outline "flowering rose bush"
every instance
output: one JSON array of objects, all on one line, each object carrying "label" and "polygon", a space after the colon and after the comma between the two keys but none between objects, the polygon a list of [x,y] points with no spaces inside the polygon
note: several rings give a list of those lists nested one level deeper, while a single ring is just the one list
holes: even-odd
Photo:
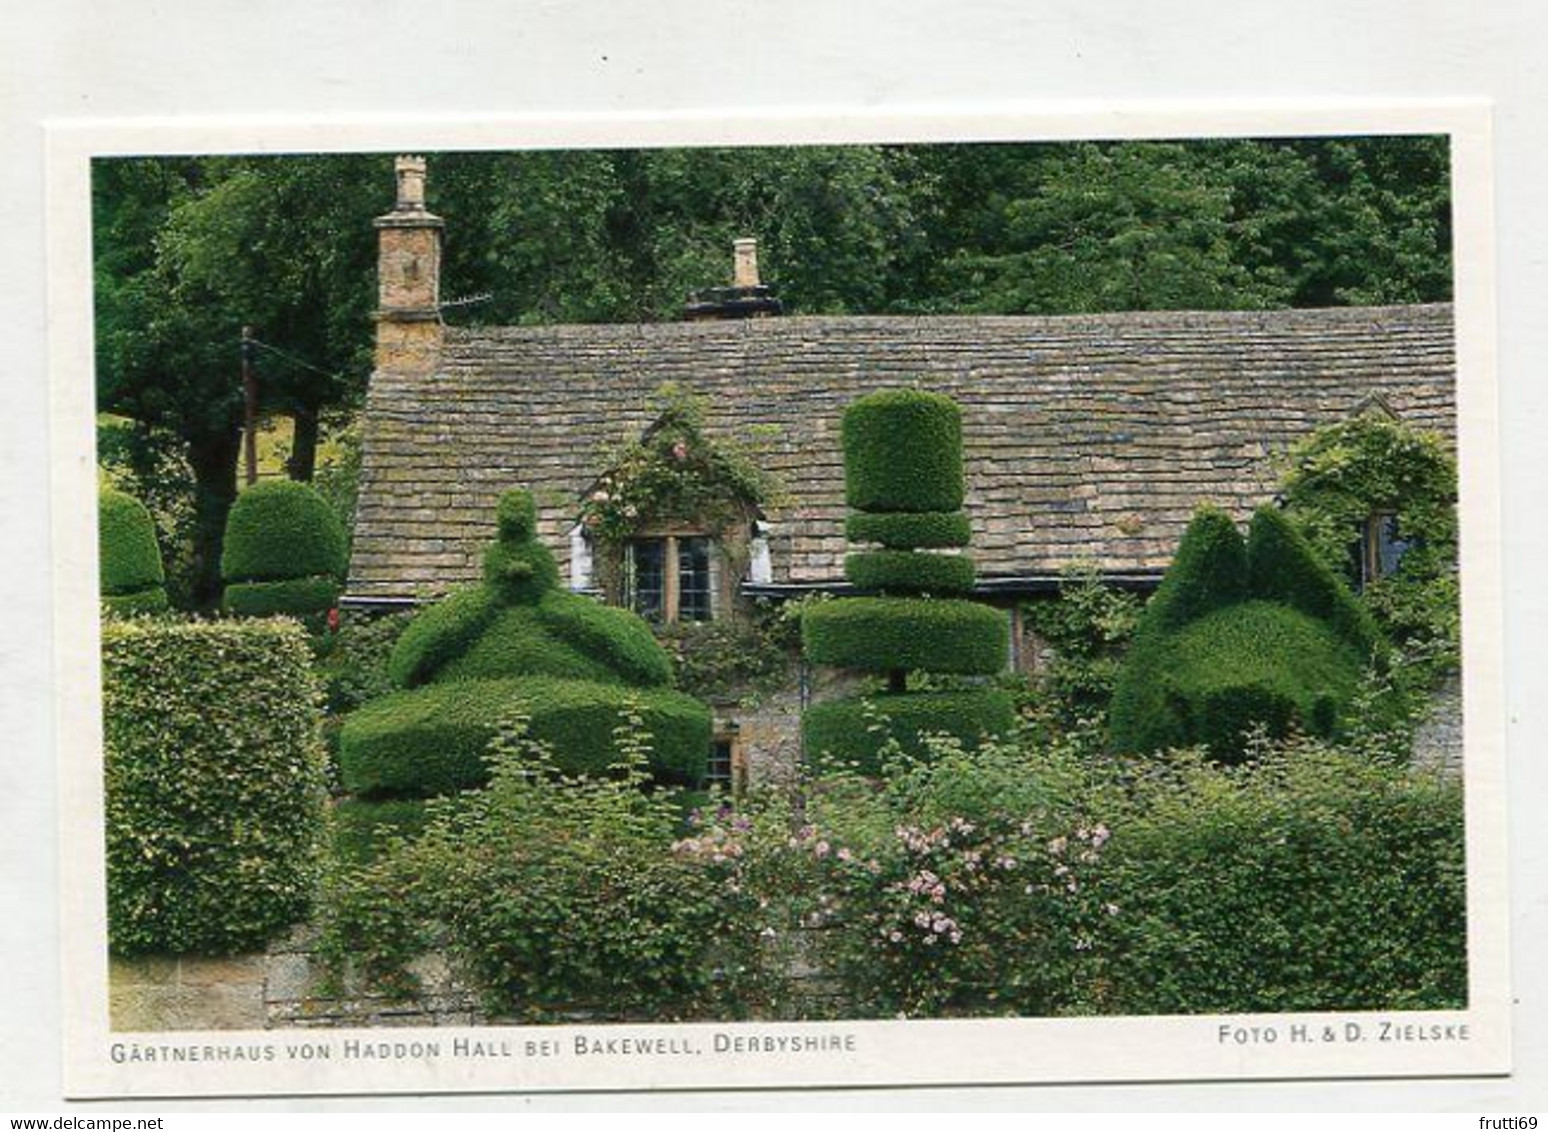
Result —
[{"label": "flowering rose bush", "polygon": [[726,440],[713,441],[703,433],[703,409],[693,398],[668,390],[663,396],[663,408],[654,426],[645,436],[608,455],[607,467],[583,502],[581,519],[595,539],[605,544],[619,545],[643,526],[655,523],[691,522],[710,531],[743,519],[766,501],[772,483],[750,456]]}]

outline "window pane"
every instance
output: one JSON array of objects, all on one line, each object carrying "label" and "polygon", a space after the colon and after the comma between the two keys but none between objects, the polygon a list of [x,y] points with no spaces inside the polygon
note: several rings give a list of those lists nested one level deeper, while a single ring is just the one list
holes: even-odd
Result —
[{"label": "window pane", "polygon": [[706,776],[706,785],[710,787],[719,786],[728,790],[733,786],[732,742],[728,739],[716,739],[712,745]]},{"label": "window pane", "polygon": [[1380,576],[1387,576],[1396,571],[1403,557],[1413,544],[1413,540],[1400,538],[1397,516],[1393,515],[1383,516],[1379,527],[1377,549]]},{"label": "window pane", "polygon": [[683,621],[707,621],[713,616],[710,562],[710,540],[704,537],[686,537],[678,540],[679,572],[679,619]]},{"label": "window pane", "polygon": [[665,577],[664,573],[665,551],[663,539],[633,541],[628,546],[628,600],[631,609],[649,620],[659,621],[663,615]]}]

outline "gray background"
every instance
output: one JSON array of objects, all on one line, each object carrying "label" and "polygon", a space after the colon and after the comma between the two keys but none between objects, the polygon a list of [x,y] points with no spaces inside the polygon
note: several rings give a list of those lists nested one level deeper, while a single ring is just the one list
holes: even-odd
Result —
[{"label": "gray background", "polygon": [[393,0],[171,0],[133,5],[59,0],[6,8],[0,51],[0,501],[5,588],[0,637],[0,708],[7,742],[0,756],[0,1112],[61,1108],[54,756],[51,718],[42,120],[51,117],[200,114],[517,112],[868,108],[974,110],[1010,102],[1122,99],[1426,98],[1482,95],[1495,99],[1505,579],[1518,1074],[1511,1080],[1095,1087],[607,1097],[506,1097],[79,1106],[91,1110],[399,1108],[928,1108],[1343,1109],[1503,1112],[1548,1109],[1548,841],[1539,814],[1548,795],[1545,683],[1537,646],[1548,637],[1541,569],[1545,556],[1544,416],[1548,408],[1548,114],[1542,46],[1548,35],[1548,8],[1529,0],[1037,0],[990,0],[953,4],[920,0],[790,0],[581,4],[547,0],[450,0],[434,5]]}]

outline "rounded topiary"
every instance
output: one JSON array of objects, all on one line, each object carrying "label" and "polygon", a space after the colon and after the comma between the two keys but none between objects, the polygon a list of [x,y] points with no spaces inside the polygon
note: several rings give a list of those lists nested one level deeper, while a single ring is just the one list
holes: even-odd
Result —
[{"label": "rounded topiary", "polygon": [[854,511],[846,518],[846,536],[851,542],[879,544],[890,549],[965,547],[971,542],[971,527],[967,516],[960,511],[940,512],[876,512]]},{"label": "rounded topiary", "polygon": [[847,768],[868,775],[880,774],[882,748],[894,740],[905,755],[916,759],[928,756],[927,735],[944,735],[955,739],[971,750],[986,738],[1003,734],[1015,727],[1016,709],[1010,693],[995,689],[974,689],[959,691],[884,693],[815,704],[804,714],[802,722],[803,744],[809,764],[820,772]]},{"label": "rounded topiary", "polygon": [[488,782],[487,750],[505,713],[518,708],[530,715],[529,735],[552,746],[557,767],[570,774],[604,774],[616,759],[615,732],[628,714],[638,713],[651,737],[650,765],[657,782],[693,786],[704,780],[713,725],[708,709],[696,699],[667,688],[636,688],[552,677],[520,678],[450,681],[383,697],[365,706],[352,716],[340,736],[340,771],[345,788],[362,797],[424,797],[476,788]]},{"label": "rounded topiary", "polygon": [[961,555],[935,554],[901,550],[881,550],[853,553],[846,558],[846,576],[859,589],[897,594],[942,593],[965,593],[972,589],[976,576],[973,559]]},{"label": "rounded topiary", "polygon": [[1009,644],[1008,618],[999,610],[970,601],[864,597],[854,597],[820,603],[807,610],[802,619],[802,642],[808,659],[818,664],[876,672],[919,670],[946,674],[991,675],[1005,667]]},{"label": "rounded topiary", "polygon": [[364,796],[427,796],[481,785],[488,778],[484,755],[503,715],[517,705],[529,716],[532,737],[553,743],[557,764],[573,773],[604,771],[614,758],[614,735],[626,708],[636,708],[652,736],[651,766],[658,781],[692,786],[702,780],[707,762],[712,720],[707,706],[671,689],[672,662],[641,617],[559,589],[554,557],[536,538],[536,506],[528,491],[509,491],[497,504],[497,537],[485,557],[485,579],[421,611],[398,638],[389,662],[389,674],[405,690],[374,702],[347,719],[340,736],[340,761],[346,787]]},{"label": "rounded topiary", "polygon": [[959,509],[964,497],[960,411],[948,397],[912,390],[891,390],[861,398],[845,412],[842,432],[849,513],[845,532],[852,541],[881,546],[851,553],[846,558],[846,576],[858,589],[880,595],[845,598],[813,606],[801,619],[805,655],[815,663],[886,674],[891,723],[886,729],[869,726],[870,701],[843,700],[810,708],[802,725],[805,750],[821,766],[820,752],[831,749],[871,773],[878,768],[874,756],[889,735],[915,754],[926,752],[920,733],[939,730],[966,740],[1005,731],[1015,719],[1009,698],[988,690],[915,696],[906,692],[909,671],[990,676],[1005,667],[1009,642],[1008,620],[1001,611],[954,596],[972,591],[977,574],[971,556],[927,551],[968,545],[971,525]]},{"label": "rounded topiary", "polygon": [[1266,507],[1254,515],[1250,538],[1245,544],[1227,515],[1214,509],[1201,509],[1185,534],[1173,564],[1146,611],[1116,680],[1109,718],[1111,745],[1119,752],[1136,753],[1203,744],[1218,761],[1233,762],[1243,754],[1245,737],[1256,727],[1276,736],[1295,730],[1321,736],[1335,735],[1357,690],[1363,669],[1382,654],[1378,634],[1340,583],[1275,509]]},{"label": "rounded topiary", "polygon": [[955,512],[962,506],[964,495],[960,410],[949,397],[915,390],[891,390],[862,397],[847,408],[842,425],[847,503],[854,509],[875,512]]},{"label": "rounded topiary", "polygon": [[154,520],[146,507],[132,495],[113,489],[104,489],[99,494],[98,514],[100,595],[105,608],[120,614],[163,611],[167,608],[164,571],[156,536]]},{"label": "rounded topiary", "polygon": [[302,615],[324,611],[335,604],[346,568],[347,541],[342,524],[323,498],[312,487],[288,479],[257,483],[243,491],[229,512],[220,569],[226,586],[225,605],[228,611],[258,616],[283,613]]}]

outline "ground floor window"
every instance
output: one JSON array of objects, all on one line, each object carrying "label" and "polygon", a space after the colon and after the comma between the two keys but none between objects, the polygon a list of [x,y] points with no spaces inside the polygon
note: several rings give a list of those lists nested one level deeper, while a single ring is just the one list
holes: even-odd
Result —
[{"label": "ground floor window", "polygon": [[708,763],[705,784],[707,788],[718,788],[728,793],[741,793],[746,787],[746,767],[742,747],[735,729],[729,731],[717,733],[712,743]]}]

